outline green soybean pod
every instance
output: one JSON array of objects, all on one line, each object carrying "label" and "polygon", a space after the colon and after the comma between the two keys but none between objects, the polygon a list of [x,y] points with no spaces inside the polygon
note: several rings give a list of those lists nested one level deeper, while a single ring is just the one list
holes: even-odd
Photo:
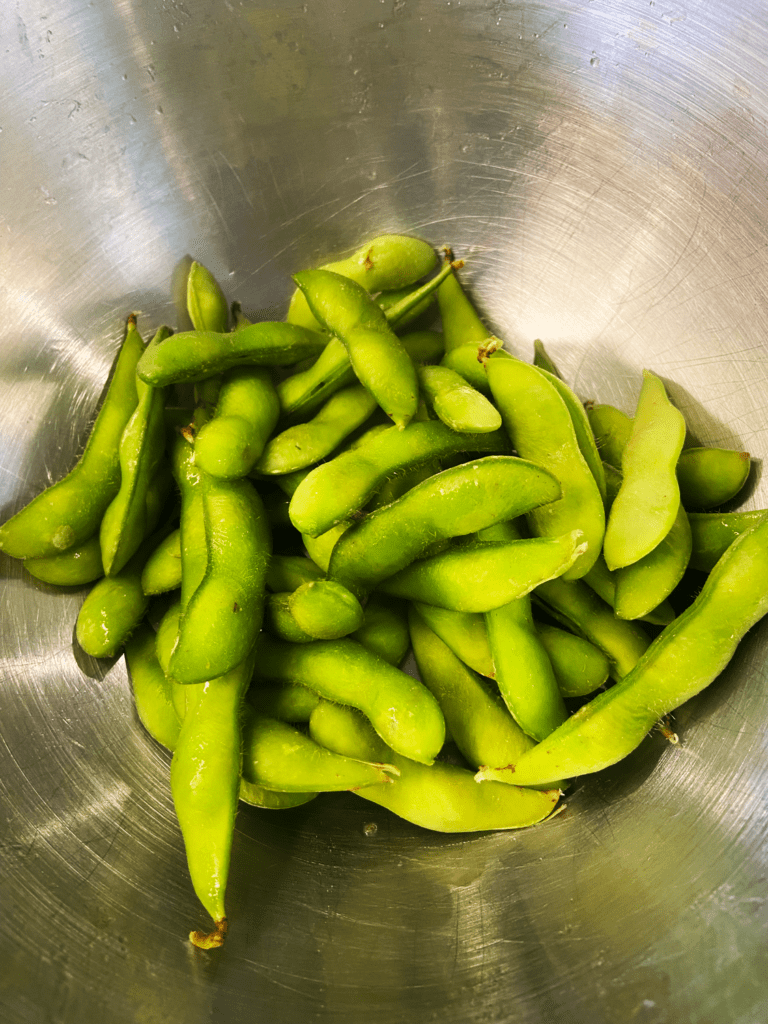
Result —
[{"label": "green soybean pod", "polygon": [[327,336],[292,324],[265,321],[248,326],[234,332],[192,331],[175,334],[161,343],[148,345],[137,365],[138,376],[150,385],[157,387],[175,383],[204,381],[237,365],[280,366],[290,365],[309,356],[318,355],[327,343]]},{"label": "green soybean pod", "polygon": [[[432,271],[437,263],[437,257],[432,246],[420,239],[404,235],[388,234],[377,237],[366,243],[346,259],[324,264],[322,268],[352,279],[372,293],[404,288],[412,284]],[[287,316],[287,321],[317,330],[319,325],[312,313],[301,291],[297,288],[291,299]]]},{"label": "green soybean pod", "polygon": [[[165,391],[161,388],[153,388],[138,380],[136,384],[138,403],[120,438],[119,455],[121,478],[118,493],[104,512],[100,528],[100,542],[105,576],[120,571],[137,549],[147,532],[147,496],[153,477],[164,457],[165,443],[164,407]],[[160,327],[154,338],[162,340],[170,335],[170,328]]]},{"label": "green soybean pod", "polygon": [[312,466],[332,452],[349,434],[366,421],[377,407],[376,399],[365,387],[356,385],[337,391],[309,422],[292,426],[268,441],[254,468],[256,472],[267,475],[286,474]]},{"label": "green soybean pod", "polygon": [[549,356],[543,343],[540,339],[534,339],[534,352],[533,365],[562,380],[562,376]]},{"label": "green soybean pod", "polygon": [[594,476],[580,449],[571,414],[557,387],[537,368],[516,359],[489,360],[487,371],[492,392],[513,446],[521,456],[551,471],[561,483],[562,493],[561,499],[530,512],[527,519],[532,534],[542,536],[558,536],[569,530],[581,529],[586,548],[565,575],[565,579],[576,579],[588,572],[600,553],[605,529],[605,515],[602,497]]},{"label": "green soybean pod", "polygon": [[33,577],[48,584],[60,586],[78,586],[93,582],[103,576],[103,569],[100,543],[98,533],[82,544],[55,555],[24,559],[24,567]]},{"label": "green soybean pod", "polygon": [[462,346],[472,346],[476,348],[485,344],[492,335],[480,319],[474,307],[463,290],[455,274],[451,273],[441,284],[437,292],[439,309],[442,317],[446,354]]},{"label": "green soybean pod", "polygon": [[508,451],[507,440],[500,431],[484,434],[458,434],[440,422],[411,422],[402,432],[393,426],[373,438],[362,447],[344,452],[333,459],[314,468],[298,486],[292,497],[289,510],[292,522],[304,535],[317,536],[363,509],[373,496],[393,477],[422,467],[435,461],[468,451],[499,453]]},{"label": "green soybean pod", "polygon": [[742,489],[750,472],[751,460],[748,452],[717,448],[693,447],[682,450],[678,461],[676,471],[682,502],[685,508],[704,510],[719,506],[733,499]]},{"label": "green soybean pod", "polygon": [[156,535],[146,539],[120,572],[99,580],[84,600],[77,618],[75,632],[76,638],[83,651],[93,657],[108,658],[116,656],[145,615],[149,602],[141,587],[141,578],[144,562],[159,540]]},{"label": "green soybean pod", "polygon": [[308,722],[312,711],[322,699],[316,692],[300,684],[285,683],[278,685],[258,685],[252,684],[248,692],[247,701],[259,714],[288,722]]},{"label": "green soybean pod", "polygon": [[319,580],[308,582],[299,587],[290,595],[289,608],[297,624],[313,638],[331,640],[346,636],[362,626],[365,618],[363,609],[356,597],[344,587],[332,580]]},{"label": "green soybean pod", "polygon": [[549,657],[534,626],[530,598],[526,596],[486,613],[485,622],[499,690],[510,713],[523,732],[537,740],[542,740],[567,718],[567,713]]},{"label": "green soybean pod", "polygon": [[768,510],[756,510],[727,513],[689,513],[689,521],[692,532],[692,553],[690,563],[691,567],[704,572],[710,572],[728,548],[743,532],[762,520]]},{"label": "green soybean pod", "polygon": [[607,656],[590,642],[570,632],[548,624],[537,622],[536,627],[539,638],[548,655],[561,693],[564,698],[580,697],[594,692],[608,681],[610,666]]},{"label": "green soybean pod", "polygon": [[400,770],[400,777],[390,784],[364,787],[355,791],[356,795],[388,809],[400,817],[423,828],[446,833],[457,833],[508,829],[524,827],[542,820],[552,812],[560,796],[559,789],[541,791],[497,784],[492,790],[490,783],[478,787],[471,772],[456,766],[439,762],[426,766],[407,759],[388,749],[362,717],[351,708],[331,704],[325,701],[313,712],[310,721],[310,733],[316,741],[348,756],[387,756],[387,760]]},{"label": "green soybean pod", "polygon": [[522,459],[505,456],[490,456],[439,473],[413,488],[397,501],[374,512],[345,531],[332,550],[328,574],[355,592],[366,592],[416,559],[436,541],[469,534],[499,521],[505,521],[546,502],[554,501],[560,493],[560,484],[550,472]]},{"label": "green soybean pod", "polygon": [[270,561],[266,578],[266,585],[269,590],[280,593],[291,592],[306,583],[324,578],[323,571],[309,558],[302,556],[273,555]]},{"label": "green soybean pod", "polygon": [[271,536],[261,500],[250,482],[245,479],[234,481],[217,480],[204,474],[201,483],[202,507],[207,549],[207,563],[204,576],[185,606],[182,586],[183,609],[178,642],[173,652],[168,672],[177,682],[192,683],[219,676],[233,669],[245,659],[255,642],[261,627],[263,612],[266,573],[271,551]]},{"label": "green soybean pod", "polygon": [[388,783],[397,770],[391,765],[347,757],[332,752],[286,722],[260,714],[246,704],[247,725],[244,729],[243,776],[247,782],[278,792],[304,792],[311,791],[336,792],[379,783]]},{"label": "green soybean pod", "polygon": [[463,663],[484,677],[495,678],[495,668],[482,613],[461,612],[436,606],[421,602],[415,602],[414,607],[426,624],[450,649]]},{"label": "green soybean pod", "polygon": [[356,641],[393,666],[399,666],[405,658],[410,648],[410,640],[406,616],[400,603],[383,595],[373,594],[365,604],[363,625],[349,635],[351,639]]},{"label": "green soybean pod", "polygon": [[631,433],[632,425],[632,418],[609,404],[591,403],[586,403],[586,413],[603,461],[618,469],[621,469],[621,457]]},{"label": "green soybean pod", "polygon": [[332,553],[341,535],[352,526],[351,522],[342,522],[315,538],[308,535],[302,535],[303,542],[310,558],[316,565],[322,569],[323,575],[328,573]]},{"label": "green soybean pod", "polygon": [[534,596],[540,600],[553,617],[592,643],[607,656],[611,664],[611,675],[619,679],[629,673],[650,644],[650,639],[643,629],[634,622],[617,619],[612,608],[600,599],[594,591],[581,580],[567,582],[560,578],[551,580],[537,587]]},{"label": "green soybean pod", "polygon": [[615,614],[621,619],[640,619],[652,614],[671,593],[682,579],[689,562],[692,548],[692,535],[688,515],[681,504],[671,528],[655,549],[639,560],[615,571],[616,587],[614,605]]},{"label": "green soybean pod", "polygon": [[73,469],[64,478],[42,492],[0,527],[0,550],[15,558],[46,557],[83,544],[97,532],[104,512],[118,491],[120,483],[119,444],[121,435],[137,404],[136,383],[136,368],[143,349],[143,343],[136,327],[136,317],[132,313],[128,320],[125,338],[119,352],[110,384],[82,455]]},{"label": "green soybean pod", "polygon": [[605,533],[604,556],[609,569],[621,568],[639,560],[653,550],[669,532],[676,518],[680,504],[680,494],[675,469],[684,441],[686,428],[683,416],[669,401],[662,381],[649,371],[644,371],[643,382],[630,436],[622,454],[622,484],[611,508]]},{"label": "green soybean pod", "polygon": [[148,558],[143,568],[141,582],[144,593],[149,596],[158,595],[179,588],[182,581],[180,529],[176,529],[163,539]]},{"label": "green soybean pod", "polygon": [[307,643],[315,638],[300,627],[293,614],[290,607],[291,593],[270,593],[266,598],[264,618],[264,624],[267,631],[277,639],[288,641],[292,643]]},{"label": "green soybean pod", "polygon": [[208,269],[197,261],[192,261],[187,278],[187,310],[195,330],[202,331],[226,332],[228,329],[229,313],[225,296],[215,278]]},{"label": "green soybean pod", "polygon": [[269,437],[277,423],[280,409],[276,391],[268,370],[252,367],[238,367],[228,371],[223,377],[214,414],[199,430],[194,440],[195,460],[202,470],[213,476],[225,479],[235,479],[248,474],[262,453]]},{"label": "green soybean pod", "polygon": [[487,364],[490,359],[508,359],[515,358],[501,347],[487,354],[484,349],[474,345],[463,345],[447,351],[441,361],[441,365],[455,371],[477,390],[487,396],[492,395],[486,369]]},{"label": "green soybean pod", "polygon": [[412,607],[409,613],[409,627],[414,654],[420,677],[436,698],[443,712],[450,735],[469,764],[475,767],[482,765],[504,765],[516,762],[521,754],[534,744],[516,723],[502,703],[470,668],[456,657],[450,649],[426,624]]},{"label": "green soybean pod", "polygon": [[[608,569],[604,559],[601,555],[590,570],[582,579],[605,603],[615,609],[617,580],[618,574],[632,569],[631,565],[625,570],[612,571]],[[665,599],[648,613],[639,617],[644,621],[657,625],[666,625],[674,619],[675,613],[673,608],[669,601]],[[643,560],[635,565],[642,566]]]},{"label": "green soybean pod", "polygon": [[180,721],[175,709],[172,696],[172,684],[163,671],[157,658],[155,632],[146,624],[141,624],[125,645],[125,657],[130,677],[135,706],[142,724],[154,739],[169,750],[173,750],[177,744],[180,728]]},{"label": "green soybean pod", "polygon": [[222,946],[227,928],[225,897],[239,789],[242,756],[240,719],[243,696],[250,681],[254,659],[250,658],[225,674],[196,686],[194,703],[187,705],[171,765],[171,790],[185,845],[188,866],[195,894],[214,921],[214,930],[208,934],[198,931],[191,932],[189,938],[194,945],[206,949]]},{"label": "green soybean pod", "polygon": [[558,537],[543,537],[504,542],[470,544],[447,550],[417,561],[379,583],[379,591],[404,599],[431,604],[461,612],[488,612],[523,597],[544,582],[563,575],[583,550],[580,530]]},{"label": "green soybean pod", "polygon": [[178,486],[181,500],[180,521],[181,595],[182,608],[186,608],[191,598],[205,575],[208,563],[208,551],[202,501],[202,474],[195,464],[193,447],[179,434],[174,437],[171,450],[172,471]]},{"label": "green soybean pod", "polygon": [[327,330],[342,341],[356,375],[388,416],[401,428],[413,418],[418,406],[418,384],[415,367],[410,357],[387,323],[387,319],[362,286],[329,271],[317,270],[294,275],[294,281],[302,290],[313,313]]},{"label": "green soybean pod", "polygon": [[421,391],[439,419],[450,428],[458,432],[471,433],[484,433],[498,430],[501,426],[501,416],[496,408],[477,390],[465,381],[459,374],[445,366],[427,366],[418,368],[417,372]]},{"label": "green soybean pod", "polygon": [[318,641],[297,645],[264,639],[260,644],[257,675],[266,681],[302,683],[327,699],[357,707],[367,716],[379,735],[395,750],[416,761],[430,764],[443,745],[445,728],[443,716],[435,699],[422,683],[389,664],[353,640]]},{"label": "green soybean pod", "polygon": [[516,784],[533,785],[546,784],[550,779],[576,776],[598,771],[622,759],[638,746],[657,721],[709,685],[725,667],[745,633],[768,612],[768,516],[739,537],[716,565],[694,602],[660,634],[634,668],[620,683],[591,700],[541,744],[524,754],[507,776]]}]

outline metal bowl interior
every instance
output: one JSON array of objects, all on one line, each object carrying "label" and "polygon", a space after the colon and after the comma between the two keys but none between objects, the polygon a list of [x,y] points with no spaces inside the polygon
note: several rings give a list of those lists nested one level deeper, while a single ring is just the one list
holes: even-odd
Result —
[{"label": "metal bowl interior", "polygon": [[[146,325],[173,320],[173,270],[187,254],[206,262],[230,296],[260,318],[283,318],[292,271],[345,253],[380,231],[401,231],[454,245],[478,308],[515,353],[529,359],[538,336],[578,394],[633,410],[644,366],[663,376],[696,441],[750,450],[755,461],[744,508],[768,507],[760,469],[768,443],[767,355],[768,31],[759,4],[639,0],[368,0],[316,3],[117,0],[92,4],[20,0],[2,24],[2,137],[0,507],[4,518],[73,465],[103,385],[126,312],[141,309]],[[202,955],[186,943],[188,928],[205,925],[188,880],[168,787],[168,756],[145,735],[133,710],[124,662],[76,661],[71,632],[83,591],[55,592],[3,557],[0,782],[3,968],[0,995],[6,1021],[359,1022],[543,1022],[750,1023],[766,1019],[766,809],[767,627],[753,629],[720,679],[678,713],[679,748],[654,734],[625,762],[575,786],[564,815],[519,833],[448,837],[423,832],[348,794],[277,814],[244,808],[239,816],[229,891],[231,930],[224,950]]]}]

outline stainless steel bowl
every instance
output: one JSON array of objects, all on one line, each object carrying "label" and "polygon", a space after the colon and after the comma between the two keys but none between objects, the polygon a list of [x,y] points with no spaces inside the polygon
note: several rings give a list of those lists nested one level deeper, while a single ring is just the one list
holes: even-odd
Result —
[{"label": "stainless steel bowl", "polygon": [[[747,508],[768,506],[759,466],[768,446],[768,229],[768,22],[757,0],[518,0],[236,0],[15,1],[2,16],[0,363],[0,504],[4,517],[69,468],[82,442],[128,310],[142,309],[147,325],[170,319],[173,269],[187,253],[204,261],[247,311],[282,318],[293,270],[346,252],[379,231],[399,230],[454,244],[479,307],[515,352],[529,359],[538,335],[580,395],[633,409],[643,366],[662,375],[696,439],[751,450],[756,462]],[[144,734],[133,711],[124,664],[76,663],[71,634],[82,591],[53,592],[4,558],[0,738],[2,895],[0,987],[3,1020],[10,1022],[196,1022],[536,1024],[757,1024],[768,1019],[766,919],[766,730],[768,695],[765,624],[751,632],[722,678],[678,714],[679,749],[654,734],[626,763],[583,782],[554,821],[524,832],[448,838],[420,831],[347,794],[281,813],[241,810],[229,894],[232,928],[224,950],[204,955],[185,942],[189,927],[205,923],[189,884],[168,788],[168,757]]]}]

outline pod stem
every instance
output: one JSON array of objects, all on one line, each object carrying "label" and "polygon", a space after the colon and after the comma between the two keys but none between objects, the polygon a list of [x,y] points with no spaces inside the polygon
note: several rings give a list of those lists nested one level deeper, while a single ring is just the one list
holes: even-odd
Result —
[{"label": "pod stem", "polygon": [[198,948],[206,950],[220,948],[223,944],[227,933],[228,923],[226,917],[215,922],[215,927],[214,931],[207,933],[198,930],[194,930],[189,933],[189,939],[192,944]]}]

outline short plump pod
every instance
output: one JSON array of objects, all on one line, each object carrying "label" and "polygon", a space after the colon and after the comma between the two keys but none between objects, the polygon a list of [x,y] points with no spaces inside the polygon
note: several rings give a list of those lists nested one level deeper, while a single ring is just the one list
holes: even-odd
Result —
[{"label": "short plump pod", "polygon": [[578,530],[560,537],[541,537],[505,542],[474,543],[460,546],[417,561],[380,583],[379,588],[382,592],[408,600],[422,602],[461,612],[488,612],[524,596],[545,581],[563,575],[583,550],[582,537]]},{"label": "short plump pod", "polygon": [[229,313],[226,299],[216,279],[208,269],[197,261],[193,261],[188,272],[186,299],[187,311],[195,330],[202,331],[227,332],[229,323]]},{"label": "short plump pod", "polygon": [[409,651],[410,643],[406,613],[401,603],[383,595],[373,594],[365,604],[363,625],[350,635],[351,639],[355,640],[390,664],[398,667],[402,663]]},{"label": "short plump pod", "polygon": [[68,475],[41,493],[0,527],[0,550],[15,558],[46,557],[83,544],[97,532],[104,512],[117,493],[120,483],[119,441],[137,403],[136,384],[136,368],[143,349],[143,342],[136,328],[136,318],[132,314],[128,319],[126,335],[118,356],[110,384],[82,455]]},{"label": "short plump pod", "polygon": [[356,376],[396,425],[402,427],[412,419],[418,406],[418,383],[414,364],[399,340],[389,326],[385,315],[362,286],[329,271],[318,270],[303,272],[294,276],[294,280],[304,294],[313,313],[324,327],[344,344]]},{"label": "short plump pod", "polygon": [[508,520],[560,496],[560,484],[550,472],[525,460],[506,456],[490,456],[443,471],[413,488],[397,501],[376,511],[344,532],[332,550],[329,575],[357,593],[371,590],[380,582],[414,561],[436,541],[469,534],[500,521]]},{"label": "short plump pod", "polygon": [[594,591],[581,580],[568,582],[561,579],[555,579],[542,584],[535,590],[534,595],[555,618],[569,628],[592,643],[607,656],[611,665],[611,675],[618,679],[625,676],[635,665],[650,643],[650,638],[637,623],[617,619],[611,607],[601,600]]},{"label": "short plump pod", "polygon": [[393,766],[339,755],[322,746],[286,722],[260,714],[246,703],[244,710],[243,749],[243,777],[248,782],[278,792],[341,791],[379,783],[387,784],[397,771]]},{"label": "short plump pod", "polygon": [[441,421],[453,430],[466,433],[497,431],[501,426],[501,417],[497,409],[478,391],[467,382],[456,372],[445,366],[425,366],[418,369],[419,386],[428,404]]},{"label": "short plump pod", "polygon": [[599,555],[605,528],[604,506],[600,490],[580,448],[569,409],[555,385],[537,368],[516,359],[497,359],[488,362],[487,371],[492,392],[513,445],[521,456],[551,471],[561,483],[562,498],[530,513],[527,518],[532,534],[540,536],[556,536],[575,529],[583,531],[586,548],[565,575],[568,580],[584,576]]},{"label": "short plump pod", "polygon": [[213,919],[215,927],[209,935],[195,930],[190,935],[190,941],[201,948],[215,948],[223,943],[227,928],[225,898],[241,771],[241,709],[243,696],[251,679],[253,658],[249,658],[228,673],[192,688],[193,701],[188,699],[171,765],[171,790],[186,849],[187,861],[193,886],[200,902]]},{"label": "short plump pod", "polygon": [[[437,264],[437,257],[432,246],[424,240],[404,235],[389,234],[379,236],[367,242],[348,258],[324,264],[322,268],[354,280],[370,293],[405,288],[431,272]],[[308,306],[302,292],[298,288],[291,299],[287,316],[289,322],[318,330],[319,325]]]},{"label": "short plump pod", "polygon": [[456,766],[440,762],[427,766],[406,759],[392,751],[378,738],[365,720],[352,709],[324,702],[314,711],[310,720],[310,733],[317,741],[340,753],[361,757],[387,755],[389,761],[400,770],[400,776],[390,784],[365,787],[355,791],[356,795],[388,809],[400,817],[423,828],[446,833],[460,833],[518,828],[531,825],[549,816],[559,800],[560,790],[540,791],[496,784],[476,785],[472,772]]},{"label": "short plump pod", "polygon": [[46,583],[59,586],[78,586],[93,582],[103,576],[103,567],[98,533],[82,544],[58,554],[24,560],[24,568],[35,578]]},{"label": "short plump pod", "polygon": [[540,785],[555,779],[592,773],[619,761],[637,747],[657,721],[709,685],[725,667],[745,633],[768,612],[768,516],[735,541],[710,574],[696,600],[660,634],[634,668],[622,681],[584,706],[544,742],[521,757],[510,774],[515,784]]},{"label": "short plump pod", "polygon": [[255,643],[262,622],[266,575],[271,549],[271,535],[261,500],[249,480],[223,481],[203,474],[201,484],[202,511],[207,555],[205,572],[198,586],[183,608],[178,642],[171,657],[168,672],[179,683],[193,683],[220,676],[242,662]]},{"label": "short plump pod", "polygon": [[652,551],[670,531],[677,515],[680,504],[680,494],[675,469],[684,441],[686,428],[683,416],[670,402],[662,381],[649,371],[644,371],[643,382],[630,435],[622,454],[623,481],[611,508],[605,533],[604,556],[609,569],[617,569],[638,561]]},{"label": "short plump pod", "polygon": [[426,624],[450,649],[463,663],[481,675],[491,678],[495,678],[495,669],[482,613],[460,612],[435,606],[421,602],[415,602],[414,607]]},{"label": "short plump pod", "polygon": [[689,513],[689,520],[692,532],[692,553],[690,563],[691,567],[704,572],[711,571],[733,541],[745,531],[762,520],[768,510],[757,510],[728,513]]},{"label": "short plump pod", "polygon": [[306,582],[290,595],[289,604],[290,611],[300,628],[314,638],[332,640],[345,636],[362,627],[365,617],[363,609],[356,597],[346,588],[331,579]]},{"label": "short plump pod", "polygon": [[200,428],[194,441],[196,463],[202,470],[215,477],[234,479],[247,475],[263,451],[269,437],[276,426],[280,410],[277,395],[268,370],[255,367],[237,367],[227,372],[223,377],[215,411],[211,419]]},{"label": "short plump pod", "polygon": [[168,535],[157,547],[148,558],[143,568],[141,581],[143,590],[146,595],[153,596],[180,588],[182,577],[180,528]]},{"label": "short plump pod", "polygon": [[353,385],[334,394],[310,421],[290,427],[269,440],[254,467],[257,473],[268,475],[287,474],[313,465],[328,455],[347,437],[367,420],[376,408],[376,400],[370,392],[360,385]]},{"label": "short plump pod", "polygon": [[431,631],[419,614],[412,606],[409,613],[409,626],[414,655],[421,679],[434,695],[443,711],[447,728],[453,740],[468,763],[475,767],[488,764],[501,766],[516,762],[524,751],[534,744],[520,729],[489,684],[460,661],[435,633]]},{"label": "short plump pod", "polygon": [[437,459],[447,458],[469,451],[480,453],[503,453],[509,450],[506,438],[500,431],[484,434],[459,434],[438,421],[411,422],[402,432],[393,426],[361,447],[344,452],[333,459],[314,468],[298,486],[291,499],[290,512],[292,522],[301,533],[317,536],[364,508],[367,503],[390,478],[424,466]]},{"label": "short plump pod", "polygon": [[610,668],[608,658],[594,645],[581,637],[560,628],[537,621],[536,628],[540,639],[549,657],[561,693],[564,698],[572,698],[587,695],[598,689],[608,681]]},{"label": "short plump pod", "polygon": [[307,357],[318,355],[327,343],[327,336],[294,325],[278,322],[260,322],[233,332],[194,331],[178,333],[158,344],[150,344],[139,361],[137,371],[140,378],[150,385],[157,387],[174,383],[202,381],[238,365],[281,366],[290,365]]},{"label": "short plump pod", "polygon": [[319,641],[298,645],[263,639],[259,645],[257,677],[273,682],[293,682],[305,685],[330,700],[356,707],[368,717],[377,733],[394,749],[407,758],[430,764],[443,745],[445,732],[444,718],[434,697],[424,685],[351,640]]},{"label": "short plump pod", "polygon": [[[165,448],[165,430],[164,417],[165,389],[150,387],[138,379],[136,386],[138,400],[137,405],[121,436],[119,446],[120,486],[117,494],[105,511],[100,526],[100,542],[105,575],[111,575],[120,571],[137,549],[147,532],[147,495],[154,475],[164,458]],[[161,340],[171,334],[169,327],[161,327],[155,335],[155,340]]]}]

